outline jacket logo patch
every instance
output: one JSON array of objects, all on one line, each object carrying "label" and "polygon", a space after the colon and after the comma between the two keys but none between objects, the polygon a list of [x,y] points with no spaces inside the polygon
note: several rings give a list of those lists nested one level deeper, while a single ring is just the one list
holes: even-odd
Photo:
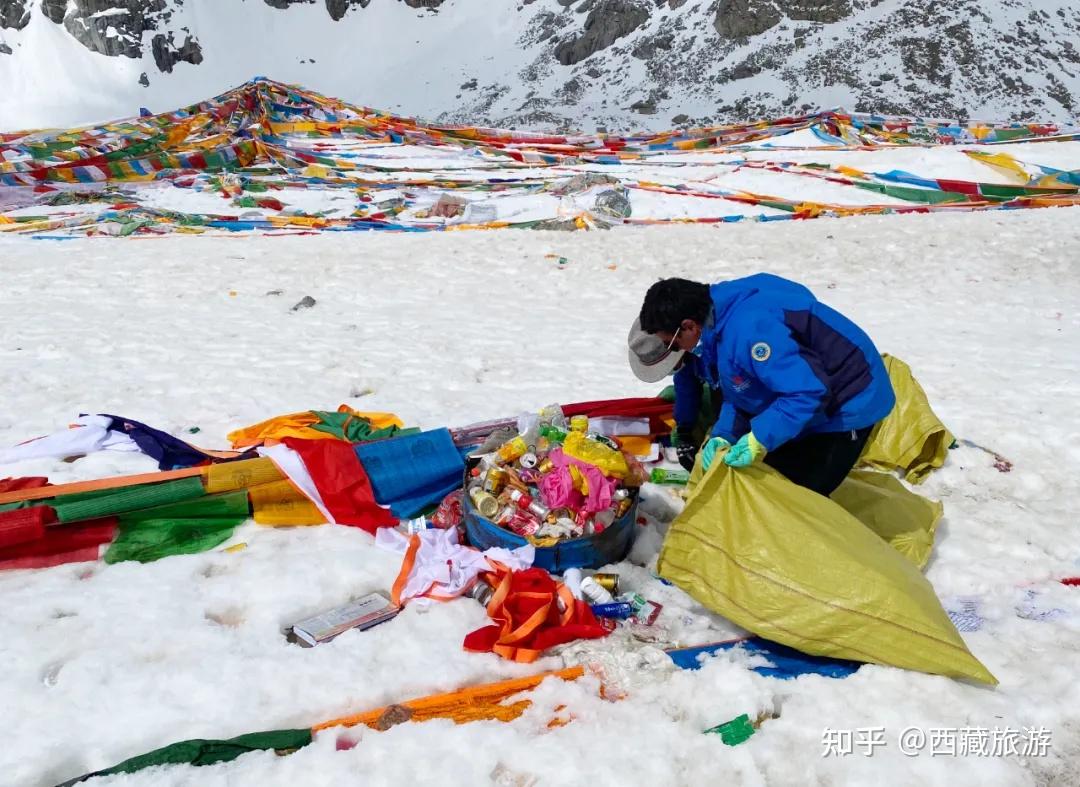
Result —
[{"label": "jacket logo patch", "polygon": [[749,388],[751,383],[749,379],[745,378],[737,374],[731,378],[735,392],[742,392]]},{"label": "jacket logo patch", "polygon": [[763,362],[769,359],[771,355],[771,348],[766,342],[758,342],[751,347],[751,355],[755,361]]}]

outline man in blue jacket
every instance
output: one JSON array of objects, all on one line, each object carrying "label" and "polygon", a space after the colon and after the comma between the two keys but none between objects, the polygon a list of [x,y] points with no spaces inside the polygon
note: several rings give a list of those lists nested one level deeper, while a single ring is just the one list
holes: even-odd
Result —
[{"label": "man in blue jacket", "polygon": [[629,337],[631,367],[639,378],[653,383],[683,366],[695,375],[724,394],[719,416],[702,450],[702,462],[707,468],[720,450],[727,465],[739,468],[763,461],[804,487],[829,496],[854,466],[874,425],[892,410],[896,398],[879,352],[865,333],[843,315],[816,300],[806,287],[768,273],[710,285],[676,278],[659,281],[649,289]]},{"label": "man in blue jacket", "polygon": [[675,424],[671,437],[671,442],[677,453],[680,464],[688,471],[692,469],[701,444],[709,434],[719,414],[723,400],[722,390],[709,384],[703,371],[700,359],[692,353],[684,353],[680,364],[673,376],[673,384],[675,395],[673,416]]}]

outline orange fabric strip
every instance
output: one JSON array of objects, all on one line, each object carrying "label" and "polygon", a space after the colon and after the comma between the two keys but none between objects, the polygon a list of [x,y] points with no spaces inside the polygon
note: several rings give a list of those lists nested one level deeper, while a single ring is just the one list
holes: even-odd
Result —
[{"label": "orange fabric strip", "polygon": [[[484,719],[495,719],[509,721],[520,716],[531,703],[527,700],[504,706],[502,701],[515,694],[533,689],[548,677],[557,677],[566,681],[576,680],[584,674],[583,667],[573,667],[561,670],[545,672],[529,677],[481,685],[447,693],[432,695],[403,702],[398,704],[412,711],[411,721],[425,721],[438,718],[449,718],[458,723]],[[311,728],[313,733],[335,726],[351,727],[362,724],[374,728],[388,708],[384,707],[374,710],[321,723]]]},{"label": "orange fabric strip", "polygon": [[397,607],[401,607],[401,593],[405,586],[415,564],[416,559],[416,555],[420,547],[421,543],[418,535],[414,534],[410,536],[409,545],[405,554],[400,571],[392,586],[391,602]]}]

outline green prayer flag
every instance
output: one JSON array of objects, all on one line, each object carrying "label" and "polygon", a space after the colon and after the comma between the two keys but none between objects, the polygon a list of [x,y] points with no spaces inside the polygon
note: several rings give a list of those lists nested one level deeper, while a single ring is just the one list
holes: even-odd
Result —
[{"label": "green prayer flag", "polygon": [[231,739],[221,740],[192,739],[178,742],[126,760],[109,768],[86,774],[64,782],[56,787],[69,787],[95,777],[118,774],[131,774],[146,768],[164,765],[185,765],[202,766],[231,761],[248,752],[264,750],[273,750],[280,755],[286,755],[311,743],[312,731],[305,728],[268,731],[242,735]]},{"label": "green prayer flag", "polygon": [[352,443],[356,443],[404,436],[420,432],[417,428],[403,429],[396,426],[390,426],[379,429],[374,429],[370,420],[353,414],[329,411],[310,411],[320,419],[319,423],[313,424],[310,428],[333,435],[338,438]]},{"label": "green prayer flag", "polygon": [[121,520],[116,538],[110,546],[103,559],[109,564],[131,560],[142,562],[152,562],[171,555],[193,554],[209,550],[230,538],[236,526],[244,522],[243,518],[230,517],[226,518],[153,519]]},{"label": "green prayer flag", "polygon": [[146,484],[115,490],[110,494],[104,494],[71,502],[58,499],[53,505],[56,511],[59,522],[66,523],[120,514],[157,505],[192,499],[206,495],[201,478],[193,477],[155,484]]}]

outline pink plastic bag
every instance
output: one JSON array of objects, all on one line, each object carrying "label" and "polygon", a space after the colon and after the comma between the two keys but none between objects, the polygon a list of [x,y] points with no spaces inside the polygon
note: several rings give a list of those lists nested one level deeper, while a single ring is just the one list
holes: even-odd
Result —
[{"label": "pink plastic bag", "polygon": [[568,467],[557,467],[540,478],[539,487],[544,503],[550,508],[578,508],[583,502],[582,495],[573,488],[573,481]]},{"label": "pink plastic bag", "polygon": [[617,480],[607,478],[599,468],[586,462],[566,455],[559,447],[550,452],[549,457],[556,468],[561,470],[570,480],[569,466],[575,466],[584,475],[587,482],[589,491],[581,508],[585,513],[590,514],[605,510],[612,505],[612,494],[617,485]]}]

